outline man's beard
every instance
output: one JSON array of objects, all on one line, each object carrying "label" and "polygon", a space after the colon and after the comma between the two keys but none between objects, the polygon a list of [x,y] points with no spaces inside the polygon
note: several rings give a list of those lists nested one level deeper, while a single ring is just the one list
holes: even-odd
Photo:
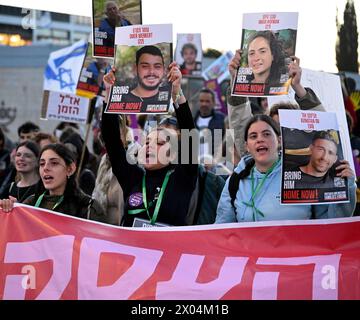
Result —
[{"label": "man's beard", "polygon": [[137,77],[139,85],[144,89],[150,91],[157,90],[160,85],[162,81],[161,80],[160,78],[158,82],[158,83],[152,86],[149,86],[144,83],[140,78],[141,77]]}]

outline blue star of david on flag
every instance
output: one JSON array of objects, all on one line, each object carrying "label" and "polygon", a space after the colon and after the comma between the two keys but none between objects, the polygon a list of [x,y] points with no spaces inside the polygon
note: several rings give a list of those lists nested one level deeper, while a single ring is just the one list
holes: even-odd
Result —
[{"label": "blue star of david on flag", "polygon": [[76,87],[87,48],[87,43],[83,40],[79,41],[71,46],[55,51],[51,53],[44,74],[44,90],[56,91],[61,92],[75,93]]}]

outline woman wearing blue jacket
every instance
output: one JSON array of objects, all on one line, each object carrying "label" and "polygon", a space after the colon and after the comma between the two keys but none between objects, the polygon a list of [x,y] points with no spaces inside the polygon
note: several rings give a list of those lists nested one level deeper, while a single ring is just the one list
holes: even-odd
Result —
[{"label": "woman wearing blue jacket", "polygon": [[350,202],[348,203],[313,205],[280,205],[281,165],[281,159],[279,155],[280,133],[277,125],[269,116],[263,115],[257,115],[252,117],[245,127],[245,132],[244,136],[247,150],[250,155],[243,157],[235,171],[239,174],[236,196],[232,204],[232,202],[229,190],[229,178],[226,183],[219,201],[217,210],[216,223],[280,220],[296,220],[309,219],[313,217],[320,219],[352,216],[355,208],[356,198],[356,188],[354,174],[346,160],[340,161],[340,165],[336,168],[339,177],[348,178],[349,194]]}]

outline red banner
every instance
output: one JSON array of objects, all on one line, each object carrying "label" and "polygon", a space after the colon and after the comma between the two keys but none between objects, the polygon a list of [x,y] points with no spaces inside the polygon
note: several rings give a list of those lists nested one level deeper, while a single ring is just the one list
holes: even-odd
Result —
[{"label": "red banner", "polygon": [[342,219],[245,223],[188,227],[174,227],[142,229],[116,227],[57,214],[27,206],[19,205],[10,213],[0,213],[0,299],[129,299],[206,300],[229,299],[360,299],[360,217]]}]

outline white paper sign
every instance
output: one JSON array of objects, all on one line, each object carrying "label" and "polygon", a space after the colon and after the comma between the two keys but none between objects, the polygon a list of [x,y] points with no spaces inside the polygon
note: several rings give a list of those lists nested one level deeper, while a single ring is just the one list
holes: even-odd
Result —
[{"label": "white paper sign", "polygon": [[117,27],[115,37],[115,44],[118,45],[138,46],[145,45],[153,45],[164,42],[172,42],[172,37],[173,33],[172,28],[172,24],[158,24],[154,25],[135,25],[123,27]]},{"label": "white paper sign", "polygon": [[47,120],[54,120],[72,122],[85,124],[86,122],[89,109],[89,99],[70,94],[50,91],[48,100],[46,116]]}]

